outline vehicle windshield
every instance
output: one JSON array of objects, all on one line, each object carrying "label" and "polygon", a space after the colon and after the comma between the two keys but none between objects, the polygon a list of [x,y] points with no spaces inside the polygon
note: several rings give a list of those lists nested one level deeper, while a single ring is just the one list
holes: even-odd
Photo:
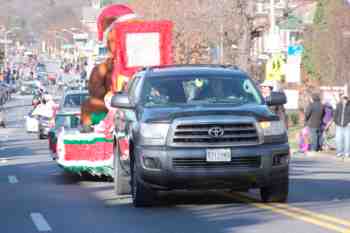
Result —
[{"label": "vehicle windshield", "polygon": [[262,104],[263,102],[261,96],[251,80],[243,76],[229,77],[222,77],[160,77],[149,79],[145,82],[141,99],[142,99],[142,104],[146,107],[165,107],[173,105],[186,105],[209,104],[229,104],[233,105],[252,104]]},{"label": "vehicle windshield", "polygon": [[67,129],[70,129],[77,128],[80,122],[80,120],[78,116],[74,115],[57,115],[55,119],[55,128],[58,128],[56,129],[63,127]]},{"label": "vehicle windshield", "polygon": [[37,73],[44,72],[46,72],[46,68],[44,64],[38,64],[36,68]]},{"label": "vehicle windshield", "polygon": [[77,107],[81,106],[81,105],[88,97],[88,93],[78,93],[76,94],[70,94],[65,97],[63,107]]}]

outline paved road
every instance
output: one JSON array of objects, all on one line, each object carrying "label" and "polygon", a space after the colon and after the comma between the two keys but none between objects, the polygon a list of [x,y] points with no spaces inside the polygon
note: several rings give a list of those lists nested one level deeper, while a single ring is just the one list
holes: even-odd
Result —
[{"label": "paved road", "polygon": [[23,116],[29,111],[30,97],[17,97],[7,106],[8,128],[0,130],[0,233],[29,233],[46,232],[69,233],[207,233],[254,233],[258,232],[275,233],[299,233],[350,232],[350,163],[324,157],[314,157],[310,158],[298,157],[293,158],[291,169],[290,199],[287,205],[267,204],[256,202],[257,192],[246,194],[211,192],[164,194],[160,205],[154,208],[136,209],[132,207],[130,199],[115,199],[112,188],[112,183],[102,179],[82,178],[65,174],[49,158],[46,140],[38,140],[36,135],[25,134]]}]

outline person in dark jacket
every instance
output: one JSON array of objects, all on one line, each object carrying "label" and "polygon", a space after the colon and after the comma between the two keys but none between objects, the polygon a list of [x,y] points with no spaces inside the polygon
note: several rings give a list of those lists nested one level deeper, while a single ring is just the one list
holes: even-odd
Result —
[{"label": "person in dark jacket", "polygon": [[306,126],[309,128],[310,132],[310,151],[316,152],[315,151],[320,151],[321,130],[322,118],[323,120],[324,114],[324,109],[320,99],[320,97],[318,93],[313,93],[311,97],[311,102],[307,107],[305,111],[305,118]]},{"label": "person in dark jacket", "polygon": [[[283,92],[283,90],[276,86],[279,86],[280,85],[276,82],[269,80],[265,80],[264,82],[260,84],[261,92],[265,100],[271,96],[272,91],[281,92]],[[278,116],[282,122],[284,122],[286,129],[288,129],[288,120],[287,116],[286,111],[283,105],[279,105],[275,106],[269,106],[270,110]]]},{"label": "person in dark jacket", "polygon": [[8,84],[10,84],[11,80],[11,69],[9,68],[7,68],[5,75],[5,82]]},{"label": "person in dark jacket", "polygon": [[337,157],[343,157],[341,156],[350,157],[350,103],[349,98],[346,94],[342,95],[341,100],[337,105],[334,114],[334,118],[333,118],[336,125],[336,149]]}]

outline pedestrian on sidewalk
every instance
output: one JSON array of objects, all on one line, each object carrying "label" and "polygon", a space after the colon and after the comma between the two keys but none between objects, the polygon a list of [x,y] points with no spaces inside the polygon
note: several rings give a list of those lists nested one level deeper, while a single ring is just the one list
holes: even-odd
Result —
[{"label": "pedestrian on sidewalk", "polygon": [[310,152],[316,152],[320,150],[321,134],[321,128],[322,120],[324,116],[324,110],[323,106],[321,102],[320,95],[317,93],[313,93],[311,97],[311,102],[307,107],[305,111],[305,119],[306,125],[309,129],[310,135]]},{"label": "pedestrian on sidewalk", "polygon": [[10,67],[8,67],[5,73],[5,74],[4,78],[6,83],[9,84],[10,84],[11,80],[11,75],[12,77],[11,72],[11,71]]},{"label": "pedestrian on sidewalk", "polygon": [[337,157],[350,157],[350,103],[349,98],[347,94],[343,94],[340,101],[337,105],[334,114],[334,118],[333,118],[336,125],[336,151]]},{"label": "pedestrian on sidewalk", "polygon": [[321,125],[321,137],[320,146],[322,150],[327,150],[327,146],[325,142],[327,140],[325,140],[327,132],[329,129],[331,125],[333,120],[334,110],[331,104],[331,100],[326,98],[323,101],[324,115]]}]

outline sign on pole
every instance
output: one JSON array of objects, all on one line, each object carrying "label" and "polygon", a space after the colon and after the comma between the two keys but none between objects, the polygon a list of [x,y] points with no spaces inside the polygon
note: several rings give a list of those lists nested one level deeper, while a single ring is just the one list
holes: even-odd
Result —
[{"label": "sign on pole", "polygon": [[288,47],[288,54],[286,68],[286,82],[289,83],[300,83],[301,79],[301,63],[303,50],[304,50],[302,45],[294,45]]},{"label": "sign on pole", "polygon": [[299,91],[297,90],[293,90],[289,89],[291,90],[284,90],[285,94],[287,98],[287,103],[283,106],[288,110],[297,110],[299,106],[298,104],[299,102]]},{"label": "sign on pole", "polygon": [[266,65],[266,80],[282,81],[283,80],[284,72],[284,67],[285,63],[283,55],[280,53],[276,53],[269,59]]}]

